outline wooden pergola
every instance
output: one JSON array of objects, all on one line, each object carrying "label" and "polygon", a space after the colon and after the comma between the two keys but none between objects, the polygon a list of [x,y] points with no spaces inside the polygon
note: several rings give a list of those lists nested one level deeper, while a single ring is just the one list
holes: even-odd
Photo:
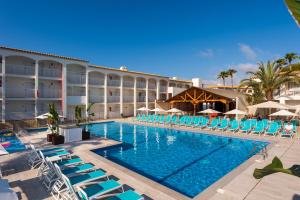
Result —
[{"label": "wooden pergola", "polygon": [[194,109],[194,115],[196,114],[196,110],[197,106],[201,103],[209,103],[220,102],[226,105],[230,103],[235,101],[234,97],[232,98],[222,95],[216,90],[199,88],[197,87],[192,87],[172,97],[165,102],[167,102],[171,104],[171,108],[176,103],[190,103],[193,105]]}]

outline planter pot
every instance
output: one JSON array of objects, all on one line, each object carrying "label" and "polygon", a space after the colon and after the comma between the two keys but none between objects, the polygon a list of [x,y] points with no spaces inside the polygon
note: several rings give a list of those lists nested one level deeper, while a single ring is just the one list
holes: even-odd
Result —
[{"label": "planter pot", "polygon": [[52,134],[47,134],[47,142],[52,142],[52,139],[54,135]]},{"label": "planter pot", "polygon": [[86,140],[90,139],[90,133],[91,132],[84,130],[82,132],[82,140]]},{"label": "planter pot", "polygon": [[56,135],[52,137],[52,144],[55,145],[64,144],[64,136],[60,135]]}]

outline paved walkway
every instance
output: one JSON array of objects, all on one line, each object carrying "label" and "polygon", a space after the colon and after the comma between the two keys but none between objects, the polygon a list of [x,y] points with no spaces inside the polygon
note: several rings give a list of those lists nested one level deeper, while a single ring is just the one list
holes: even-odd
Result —
[{"label": "paved walkway", "polygon": [[[198,200],[206,199],[219,200],[240,200],[244,199],[249,200],[283,200],[295,200],[300,199],[300,178],[285,174],[279,173],[268,176],[260,180],[256,180],[252,175],[255,168],[261,168],[270,163],[275,155],[281,159],[285,167],[289,167],[296,163],[300,164],[300,143],[297,139],[292,140],[284,138],[265,137],[240,135],[239,137],[244,137],[256,139],[266,138],[274,143],[268,151],[268,156],[266,160],[261,159],[261,156],[256,156],[246,162],[206,190],[194,198]],[[138,192],[145,195],[146,199],[156,199],[160,200],[173,199],[190,199],[184,196],[150,180],[125,168],[107,160],[91,152],[90,149],[94,149],[115,144],[116,141],[95,138],[88,141],[67,144],[63,146],[82,158],[87,162],[91,162],[111,175],[129,188],[133,188]],[[10,185],[18,194],[21,199],[39,200],[42,199],[51,199],[51,197],[40,184],[36,177],[37,170],[29,170],[25,164],[25,157],[26,152],[22,152],[0,157],[0,164],[4,172],[4,178],[9,180]],[[21,138],[24,143],[33,143],[39,146],[46,146],[45,133],[40,133],[33,133]],[[210,134],[216,134],[233,135],[228,133],[214,132]]]}]

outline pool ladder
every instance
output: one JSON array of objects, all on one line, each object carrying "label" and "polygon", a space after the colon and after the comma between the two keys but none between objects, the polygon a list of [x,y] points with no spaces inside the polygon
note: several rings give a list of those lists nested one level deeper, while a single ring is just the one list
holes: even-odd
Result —
[{"label": "pool ladder", "polygon": [[[265,160],[268,156],[268,152],[266,146],[264,146],[260,152],[256,154],[259,155],[260,155],[263,160]],[[251,150],[250,152],[249,150],[249,157],[254,153],[259,145],[254,146]]]}]

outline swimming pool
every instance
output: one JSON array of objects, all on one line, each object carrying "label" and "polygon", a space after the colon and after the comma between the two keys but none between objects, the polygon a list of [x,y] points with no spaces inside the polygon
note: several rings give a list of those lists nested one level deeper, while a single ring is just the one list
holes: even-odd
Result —
[{"label": "swimming pool", "polygon": [[12,153],[22,151],[26,149],[26,147],[19,139],[14,133],[7,133],[3,134],[0,134],[0,142],[3,147],[4,147],[7,152]]},{"label": "swimming pool", "polygon": [[185,195],[189,197],[194,197],[201,192],[245,161],[269,144],[266,142],[219,136],[201,133],[200,134],[191,132],[172,129],[113,122],[108,123],[101,123],[89,125],[91,133],[97,135],[124,142],[122,144],[110,147],[94,150],[95,153],[153,180]]}]

